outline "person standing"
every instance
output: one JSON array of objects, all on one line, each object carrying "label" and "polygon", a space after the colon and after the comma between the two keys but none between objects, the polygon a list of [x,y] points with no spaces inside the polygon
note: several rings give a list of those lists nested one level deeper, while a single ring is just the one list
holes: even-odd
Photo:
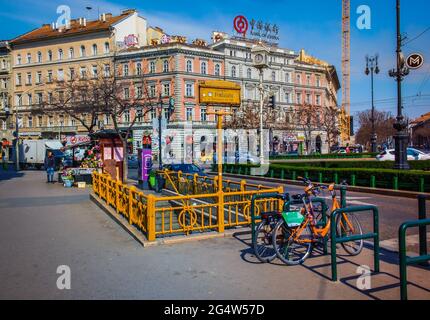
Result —
[{"label": "person standing", "polygon": [[51,151],[49,151],[45,159],[44,163],[45,169],[47,173],[47,183],[54,183],[55,162],[55,159]]}]

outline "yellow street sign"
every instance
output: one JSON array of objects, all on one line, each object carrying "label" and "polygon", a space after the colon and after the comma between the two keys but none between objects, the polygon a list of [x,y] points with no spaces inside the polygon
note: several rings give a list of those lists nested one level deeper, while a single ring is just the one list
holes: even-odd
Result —
[{"label": "yellow street sign", "polygon": [[213,81],[205,81],[199,83],[199,102],[203,104],[218,105],[235,105],[239,106],[241,103],[241,86],[233,82],[224,81],[220,80],[215,80]]}]

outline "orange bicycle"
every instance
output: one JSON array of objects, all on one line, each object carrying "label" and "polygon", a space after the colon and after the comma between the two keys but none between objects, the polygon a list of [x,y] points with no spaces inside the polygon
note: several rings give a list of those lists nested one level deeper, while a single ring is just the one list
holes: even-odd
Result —
[{"label": "orange bicycle", "polygon": [[[279,259],[288,265],[295,265],[303,263],[311,254],[314,246],[323,239],[329,235],[331,226],[330,218],[324,227],[318,227],[319,214],[326,214],[323,212],[317,213],[312,203],[312,196],[318,196],[324,190],[328,189],[331,193],[332,201],[331,213],[340,208],[340,205],[336,197],[335,184],[329,186],[315,185],[308,179],[298,178],[306,184],[305,193],[295,197],[305,204],[301,209],[302,219],[301,223],[297,224],[297,219],[294,224],[290,224],[287,218],[280,219],[274,229],[272,235],[272,242],[276,253]],[[348,214],[344,213],[339,215],[336,220],[336,231],[338,236],[363,235],[361,224],[353,214]],[[341,244],[350,255],[358,255],[362,250],[364,243],[362,239]]]}]

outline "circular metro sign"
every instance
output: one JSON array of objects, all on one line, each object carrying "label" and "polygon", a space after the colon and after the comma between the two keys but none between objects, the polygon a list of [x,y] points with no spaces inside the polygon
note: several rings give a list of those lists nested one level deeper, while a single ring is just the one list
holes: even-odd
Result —
[{"label": "circular metro sign", "polygon": [[423,55],[422,55],[418,53],[414,53],[412,54],[411,54],[407,57],[406,62],[407,66],[411,69],[417,69],[421,67],[424,63],[424,60]]}]

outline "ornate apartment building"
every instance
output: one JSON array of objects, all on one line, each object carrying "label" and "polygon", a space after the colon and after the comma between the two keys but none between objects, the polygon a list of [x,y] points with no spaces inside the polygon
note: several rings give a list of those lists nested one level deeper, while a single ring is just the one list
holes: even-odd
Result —
[{"label": "ornate apartment building", "polygon": [[20,132],[20,138],[59,138],[64,135],[87,134],[85,128],[81,126],[72,118],[60,113],[47,115],[43,114],[35,116],[32,112],[32,107],[43,102],[49,103],[53,96],[54,91],[58,89],[56,81],[67,81],[77,76],[84,78],[94,77],[103,72],[111,72],[110,67],[117,51],[127,46],[127,41],[140,46],[145,46],[147,42],[146,33],[147,27],[145,19],[139,16],[135,10],[126,10],[116,17],[111,14],[101,14],[98,20],[88,21],[84,18],[74,19],[62,26],[46,24],[39,28],[18,37],[10,41],[12,51],[11,60],[12,64],[11,85],[13,94],[12,99],[12,107],[18,111],[21,125]]},{"label": "ornate apartment building", "polygon": [[0,139],[6,138],[7,139],[11,139],[10,128],[10,108],[11,86],[10,81],[11,71],[10,48],[8,41],[0,41]]}]

